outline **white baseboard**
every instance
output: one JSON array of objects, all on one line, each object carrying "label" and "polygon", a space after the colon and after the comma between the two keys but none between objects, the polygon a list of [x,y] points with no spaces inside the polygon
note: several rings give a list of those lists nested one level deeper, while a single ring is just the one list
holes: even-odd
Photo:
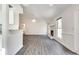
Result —
[{"label": "white baseboard", "polygon": [[[65,47],[71,51],[75,53],[79,54],[79,53],[72,49],[71,49],[61,41],[54,37],[53,36],[54,39]],[[51,39],[51,38],[50,37],[50,39]]]},{"label": "white baseboard", "polygon": [[23,45],[19,47],[18,50],[12,55],[17,55],[15,54],[23,48]]}]

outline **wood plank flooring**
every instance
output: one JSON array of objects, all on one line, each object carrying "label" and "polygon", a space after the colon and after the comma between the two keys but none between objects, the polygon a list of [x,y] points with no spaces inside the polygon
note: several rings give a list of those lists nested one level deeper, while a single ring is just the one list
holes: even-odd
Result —
[{"label": "wood plank flooring", "polygon": [[63,46],[59,43],[53,39],[52,40],[50,39],[46,36],[40,36],[42,35],[36,36],[26,36],[25,34],[24,38],[23,42],[24,40],[24,47],[16,54],[19,55],[75,55],[77,54],[70,51]]}]

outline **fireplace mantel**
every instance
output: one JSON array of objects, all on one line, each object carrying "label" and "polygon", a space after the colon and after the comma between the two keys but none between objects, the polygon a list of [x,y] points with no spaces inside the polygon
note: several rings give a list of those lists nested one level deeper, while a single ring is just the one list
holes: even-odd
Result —
[{"label": "fireplace mantel", "polygon": [[52,39],[54,38],[55,26],[54,24],[49,24],[48,27],[48,36],[51,40]]}]

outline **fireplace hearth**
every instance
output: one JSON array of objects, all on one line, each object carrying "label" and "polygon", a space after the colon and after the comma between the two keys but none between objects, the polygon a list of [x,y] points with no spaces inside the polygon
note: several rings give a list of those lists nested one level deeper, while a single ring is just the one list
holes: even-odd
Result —
[{"label": "fireplace hearth", "polygon": [[54,31],[53,30],[49,31],[51,32],[51,36],[54,36]]}]

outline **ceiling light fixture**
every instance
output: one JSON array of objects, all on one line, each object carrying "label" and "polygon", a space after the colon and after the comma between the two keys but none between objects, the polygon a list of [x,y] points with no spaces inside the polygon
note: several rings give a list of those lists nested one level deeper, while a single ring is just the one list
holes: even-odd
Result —
[{"label": "ceiling light fixture", "polygon": [[32,22],[36,22],[36,19],[33,19]]},{"label": "ceiling light fixture", "polygon": [[53,4],[49,4],[49,6],[53,6]]}]

